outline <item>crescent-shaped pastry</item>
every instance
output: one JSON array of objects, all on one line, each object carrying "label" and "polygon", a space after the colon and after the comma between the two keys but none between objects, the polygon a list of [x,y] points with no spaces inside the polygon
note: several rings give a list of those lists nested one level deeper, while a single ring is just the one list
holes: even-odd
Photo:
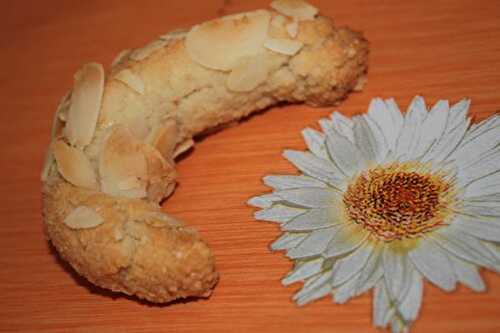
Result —
[{"label": "crescent-shaped pastry", "polygon": [[330,19],[318,16],[316,8],[302,1],[280,1],[273,1],[270,10],[260,10],[223,17],[197,25],[188,30],[170,32],[142,48],[121,52],[108,72],[98,63],[87,64],[77,72],[71,92],[63,98],[54,118],[51,143],[45,167],[42,173],[44,216],[47,234],[60,255],[80,274],[96,285],[156,302],[165,302],[189,296],[208,296],[218,279],[211,251],[195,230],[161,211],[159,203],[174,191],[176,177],[174,161],[177,156],[191,147],[195,136],[208,130],[237,120],[280,102],[305,103],[315,106],[324,106],[336,103],[362,84],[367,67],[368,45],[361,35],[345,28],[336,28]]}]

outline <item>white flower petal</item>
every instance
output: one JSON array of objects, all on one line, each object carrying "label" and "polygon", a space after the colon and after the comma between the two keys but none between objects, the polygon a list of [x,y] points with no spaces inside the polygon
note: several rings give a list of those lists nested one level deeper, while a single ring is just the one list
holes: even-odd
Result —
[{"label": "white flower petal", "polygon": [[448,118],[446,123],[446,127],[442,136],[431,148],[421,160],[425,162],[431,161],[435,162],[439,162],[445,159],[459,144],[465,135],[471,121],[466,117],[470,103],[470,100],[464,99],[452,106],[448,114]]},{"label": "white flower petal", "polygon": [[290,150],[285,150],[283,154],[285,158],[295,165],[297,168],[305,174],[325,182],[341,190],[345,186],[344,175],[334,172],[337,168],[330,162],[317,157],[310,153]]},{"label": "white flower petal", "polygon": [[498,202],[496,203],[500,204],[500,189],[498,193],[487,194],[485,195],[480,195],[466,198],[467,202],[475,203],[488,202]]},{"label": "white flower petal", "polygon": [[287,254],[288,257],[293,259],[298,258],[303,258],[318,255],[322,253],[327,247],[332,238],[336,232],[337,227],[331,227],[333,228],[321,229],[313,231],[296,247],[288,251]]},{"label": "white flower petal", "polygon": [[498,148],[495,150],[487,153],[479,157],[471,163],[465,166],[461,164],[458,165],[458,177],[457,186],[461,187],[474,181],[484,178],[488,178],[495,175],[495,173],[500,173],[500,149]]},{"label": "white flower petal", "polygon": [[324,209],[311,209],[305,213],[298,216],[282,226],[282,229],[288,231],[301,231],[312,230],[329,227],[342,223],[336,215],[332,210]]},{"label": "white flower petal", "polygon": [[407,323],[401,318],[398,316],[396,315],[391,318],[391,333],[409,333],[409,327]]},{"label": "white flower petal", "polygon": [[297,305],[302,306],[306,304],[321,298],[331,293],[331,287],[327,284],[324,285],[308,293],[301,297],[296,299],[296,301]]},{"label": "white flower petal", "polygon": [[486,287],[480,275],[476,266],[453,256],[450,256],[451,262],[456,276],[458,280],[471,289],[477,292],[481,292],[486,290]]},{"label": "white flower petal", "polygon": [[500,219],[500,206],[495,202],[490,203],[488,202],[476,202],[472,204],[467,203],[457,208],[459,212],[478,217],[488,217],[496,219]]},{"label": "white flower petal", "polygon": [[423,237],[416,248],[409,252],[409,257],[419,272],[423,275],[431,282],[445,291],[451,291],[455,289],[456,281],[450,261],[445,252],[431,240]]},{"label": "white flower petal", "polygon": [[247,202],[248,205],[260,208],[269,208],[276,202],[282,201],[280,200],[282,199],[278,197],[271,193],[267,194],[265,194],[260,196],[256,196],[249,199]]},{"label": "white flower petal", "polygon": [[332,130],[334,127],[332,120],[324,118],[323,118],[318,121],[318,122],[321,128],[321,129],[325,134]]},{"label": "white flower petal", "polygon": [[421,306],[423,291],[423,283],[421,275],[414,269],[410,272],[409,280],[411,281],[409,284],[409,290],[401,301],[398,307],[398,310],[403,318],[407,321],[414,321],[418,316],[419,311]]},{"label": "white flower petal", "polygon": [[489,241],[500,242],[500,221],[485,220],[475,219],[460,215],[455,218],[450,227],[457,228],[468,234],[477,238]]},{"label": "white flower petal", "polygon": [[462,99],[451,107],[450,110],[447,123],[447,131],[453,129],[454,128],[460,123],[466,122],[467,119],[466,119],[469,108],[471,103],[470,99]]},{"label": "white flower petal", "polygon": [[291,284],[308,278],[321,272],[324,260],[323,258],[316,258],[295,266],[293,271],[289,273],[286,277],[282,279],[282,284],[286,286]]},{"label": "white flower petal", "polygon": [[375,98],[371,100],[368,110],[368,116],[370,120],[377,124],[384,136],[385,141],[390,149],[393,149],[395,142],[396,137],[394,134],[398,129],[394,129],[393,116],[389,110],[388,111],[387,104],[380,98]]},{"label": "white flower petal", "polygon": [[281,223],[290,221],[293,218],[297,216],[306,212],[306,210],[277,204],[269,208],[264,209],[254,213],[254,217],[258,220]]},{"label": "white flower petal", "polygon": [[396,147],[395,151],[397,156],[400,156],[400,158],[410,159],[411,158],[408,154],[415,143],[417,137],[420,126],[427,114],[425,103],[422,97],[416,96],[411,102],[404,119],[404,123],[402,128],[401,133],[397,140]]},{"label": "white flower petal", "polygon": [[415,157],[419,157],[426,153],[433,144],[437,143],[443,134],[445,130],[446,123],[449,109],[449,105],[447,100],[439,100],[431,110],[427,116],[420,129],[420,136],[417,144],[414,149],[410,154]]},{"label": "white flower petal", "polygon": [[368,161],[375,161],[379,162],[385,157],[387,150],[386,144],[383,142],[378,142],[366,119],[362,116],[357,116],[353,128],[356,145],[362,153],[363,160]]},{"label": "white flower petal", "polygon": [[388,140],[389,147],[391,151],[395,150],[397,138],[399,137],[402,128],[404,123],[404,118],[398,106],[393,98],[385,100],[386,107],[390,115],[392,120],[391,135],[392,136],[390,140]]},{"label": "white flower petal", "polygon": [[331,277],[331,270],[329,270],[307,279],[302,289],[294,295],[292,299],[299,305],[303,305],[314,300],[322,297],[326,295],[332,291],[329,281]]},{"label": "white flower petal", "polygon": [[338,112],[334,112],[331,116],[332,122],[332,127],[336,132],[345,137],[350,141],[354,143],[353,127],[353,123],[351,119],[350,119]]},{"label": "white flower petal", "polygon": [[463,139],[466,133],[468,127],[470,123],[470,119],[466,119],[468,121],[459,123],[458,125],[441,137],[441,138],[420,160],[425,163],[431,161],[434,163],[445,161],[455,150],[459,145]]},{"label": "white flower petal", "polygon": [[291,189],[274,192],[275,195],[290,203],[295,204],[301,206],[314,208],[325,207],[330,207],[334,205],[338,201],[339,193],[331,189],[325,188],[298,188],[296,189]]},{"label": "white flower petal", "polygon": [[387,289],[391,298],[396,300],[400,298],[408,285],[411,272],[411,268],[406,254],[394,251],[390,246],[385,246],[385,247],[382,253],[382,260],[384,271],[384,278]]},{"label": "white flower petal", "polygon": [[477,239],[453,228],[443,228],[443,230],[438,230],[429,236],[437,242],[441,247],[457,257],[478,265],[490,268],[494,268],[495,258],[487,248]]},{"label": "white flower petal", "polygon": [[496,195],[500,194],[500,171],[493,174],[474,181],[468,184],[465,188],[464,197],[468,199],[481,196]]},{"label": "white flower petal", "polygon": [[479,155],[480,156],[485,152],[494,148],[500,143],[500,120],[496,125],[483,131],[477,131],[480,132],[476,135],[470,135],[470,131],[465,137],[461,144],[457,148],[453,154],[451,154],[449,158],[455,160],[460,163],[477,159]]},{"label": "white flower petal", "polygon": [[328,186],[321,181],[307,176],[281,175],[270,175],[264,177],[263,180],[264,184],[278,190],[290,189],[306,187],[316,187],[323,188]]},{"label": "white flower petal", "polygon": [[[332,268],[333,277],[332,282],[332,286],[335,287],[339,286],[343,284],[350,279],[354,281],[353,276],[360,272],[373,252],[372,246],[368,245],[366,246],[362,246],[357,249],[347,256],[340,259],[335,262]],[[353,288],[357,285],[355,282]]]},{"label": "white flower petal", "polygon": [[323,254],[323,256],[328,258],[340,256],[354,250],[363,244],[367,240],[369,233],[365,231],[362,227],[353,223],[340,225],[336,230],[326,250]]},{"label": "white flower petal", "polygon": [[363,118],[370,129],[373,135],[373,139],[376,144],[377,149],[375,158],[378,163],[383,163],[389,152],[389,147],[386,139],[384,134],[382,130],[377,123],[368,116],[364,114]]},{"label": "white flower petal", "polygon": [[496,242],[491,242],[482,240],[480,241],[483,245],[483,246],[487,248],[491,254],[495,259],[498,265],[499,262],[500,264],[500,243]]},{"label": "white flower petal", "polygon": [[467,134],[465,140],[464,138],[464,143],[466,143],[491,130],[499,126],[500,126],[500,115],[496,114],[478,123],[473,124]]},{"label": "white flower petal", "polygon": [[335,291],[333,295],[334,297],[334,301],[338,304],[343,304],[349,300],[351,298],[355,296],[356,288],[356,283],[357,279],[356,278],[352,278],[352,279],[346,282],[342,285]]},{"label": "white flower petal", "polygon": [[305,233],[283,233],[282,236],[281,236],[270,245],[271,250],[277,251],[278,250],[285,250],[293,248],[300,244],[307,236],[309,234]]},{"label": "white flower petal", "polygon": [[356,290],[356,295],[362,294],[372,288],[383,276],[383,267],[381,255],[381,250],[379,245],[373,251],[371,256],[369,258],[360,272],[357,283]]},{"label": "white flower petal", "polygon": [[377,327],[386,328],[391,318],[394,314],[394,310],[391,306],[390,308],[389,297],[385,287],[384,281],[379,281],[375,286],[374,290],[373,299],[373,324]]},{"label": "white flower petal", "polygon": [[343,136],[332,130],[327,133],[326,140],[327,148],[331,158],[337,167],[342,171],[344,175],[350,176],[365,167],[365,161],[361,152],[353,143]]},{"label": "white flower petal", "polygon": [[305,128],[302,132],[304,139],[309,150],[315,155],[319,157],[324,159],[328,159],[328,155],[325,144],[325,135],[315,130],[310,128]]}]

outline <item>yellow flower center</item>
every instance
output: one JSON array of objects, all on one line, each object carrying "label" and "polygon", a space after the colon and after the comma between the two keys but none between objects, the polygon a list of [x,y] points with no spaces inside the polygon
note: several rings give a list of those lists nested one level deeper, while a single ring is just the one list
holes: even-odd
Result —
[{"label": "yellow flower center", "polygon": [[440,226],[444,225],[454,200],[454,192],[453,185],[448,182],[439,174],[433,174],[426,170],[425,166],[413,163],[407,163],[401,164],[395,163],[388,166],[378,166],[362,173],[351,182],[343,196],[343,201],[347,217],[353,222],[361,225],[377,238],[386,241],[400,240],[406,238],[415,238]]}]

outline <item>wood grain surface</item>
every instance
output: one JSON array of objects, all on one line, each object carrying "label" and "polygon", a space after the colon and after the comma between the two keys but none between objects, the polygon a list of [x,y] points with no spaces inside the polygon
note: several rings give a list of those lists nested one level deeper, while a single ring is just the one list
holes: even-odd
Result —
[{"label": "wood grain surface", "polygon": [[[275,108],[252,117],[241,124],[202,139],[191,153],[178,164],[179,184],[175,195],[164,204],[164,209],[197,227],[214,250],[221,279],[212,297],[206,300],[179,302],[166,306],[155,306],[93,287],[64,264],[50,247],[43,233],[39,174],[48,144],[51,119],[60,98],[71,85],[73,73],[85,62],[96,61],[108,64],[121,49],[139,46],[173,28],[187,26],[223,14],[264,7],[268,2],[227,0],[123,1],[2,0],[0,31],[0,94],[1,176],[0,235],[0,331],[13,332],[377,332],[371,325],[371,295],[367,294],[352,300],[346,305],[335,305],[328,298],[299,309],[289,299],[300,286],[283,287],[279,281],[292,265],[281,253],[271,253],[266,246],[279,235],[278,226],[254,221],[252,209],[244,204],[249,197],[267,191],[259,178],[269,173],[293,173],[294,169],[280,156],[284,148],[304,149],[300,131],[335,109],[314,109],[299,105]],[[472,98],[472,112],[478,121],[500,109],[500,1],[421,1],[319,0],[314,2],[325,15],[335,17],[337,23],[363,31],[371,44],[369,81],[363,93],[353,94],[336,109],[348,115],[364,112],[372,96],[394,97],[405,107],[415,94],[422,94],[430,103],[444,97],[454,102],[465,96]],[[500,332],[500,276],[490,272],[483,272],[489,291],[477,294],[463,287],[449,295],[427,284],[420,319],[414,324],[414,332]]]}]

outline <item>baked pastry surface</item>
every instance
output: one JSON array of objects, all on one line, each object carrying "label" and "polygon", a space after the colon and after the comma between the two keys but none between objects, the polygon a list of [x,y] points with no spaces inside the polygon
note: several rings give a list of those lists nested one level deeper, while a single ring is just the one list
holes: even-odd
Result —
[{"label": "baked pastry surface", "polygon": [[161,211],[159,203],[173,193],[175,186],[175,158],[194,144],[193,137],[214,128],[230,123],[280,102],[305,103],[315,106],[334,105],[353,90],[360,89],[367,69],[368,45],[362,35],[345,28],[337,28],[330,19],[318,16],[315,8],[302,1],[277,1],[272,3],[272,9],[231,15],[203,23],[190,29],[170,32],[142,48],[121,52],[107,73],[100,64],[92,63],[85,65],[76,73],[74,86],[61,102],[54,119],[51,143],[42,176],[43,186],[44,219],[48,236],[59,253],[80,274],[96,285],[156,302],[165,302],[189,296],[208,296],[218,280],[213,254],[195,230]]}]

